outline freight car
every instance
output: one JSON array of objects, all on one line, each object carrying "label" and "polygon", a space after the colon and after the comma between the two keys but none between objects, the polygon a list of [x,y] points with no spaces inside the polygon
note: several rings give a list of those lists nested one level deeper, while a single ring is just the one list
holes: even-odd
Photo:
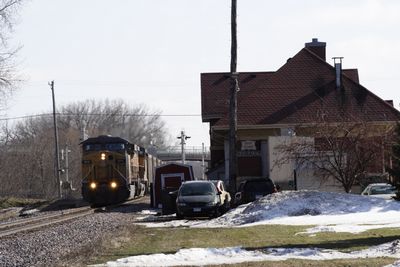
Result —
[{"label": "freight car", "polygon": [[148,190],[152,176],[153,169],[160,164],[160,161],[146,152],[144,148],[131,143],[123,138],[103,135],[97,137],[85,139],[82,143],[82,198],[93,205],[103,205],[122,202],[132,197],[144,195]]}]

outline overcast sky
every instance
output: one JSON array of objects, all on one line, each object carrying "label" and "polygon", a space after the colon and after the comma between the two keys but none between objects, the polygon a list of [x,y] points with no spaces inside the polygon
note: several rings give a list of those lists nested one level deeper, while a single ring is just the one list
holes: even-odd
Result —
[{"label": "overcast sky", "polygon": [[[26,81],[10,103],[7,116],[10,117],[48,112],[52,109],[51,94],[47,81],[55,80],[56,99],[58,106],[90,98],[103,99],[124,99],[133,105],[145,103],[151,110],[158,110],[167,115],[201,114],[200,85],[200,73],[229,71],[230,55],[230,0],[223,0],[30,0],[22,7],[13,42],[23,46],[19,54],[20,70]],[[343,68],[359,68],[360,83],[383,99],[393,99],[397,108],[400,100],[400,35],[400,0],[338,0],[332,1],[318,0],[283,0],[279,1],[257,0],[238,0],[238,71],[275,71],[314,37],[327,43],[327,60],[332,64],[332,56],[344,56]],[[202,142],[209,144],[208,124],[202,124],[200,116],[192,117],[165,117],[171,135],[178,136],[183,128],[192,138],[188,140],[187,145],[200,146]]]}]

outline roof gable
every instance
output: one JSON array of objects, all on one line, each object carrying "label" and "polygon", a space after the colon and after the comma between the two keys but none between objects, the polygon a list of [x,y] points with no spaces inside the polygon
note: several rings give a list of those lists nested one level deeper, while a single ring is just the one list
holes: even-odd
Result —
[{"label": "roof gable", "polygon": [[[400,112],[359,84],[357,69],[343,70],[343,90],[337,90],[335,83],[335,68],[308,49],[303,47],[294,57],[289,59],[282,67],[275,72],[269,72],[261,73],[253,79],[253,83],[243,83],[253,73],[240,73],[239,78],[238,107],[238,125],[290,124],[305,122],[315,122],[316,115],[322,112],[332,114],[328,118],[333,122],[338,114],[347,114],[351,117],[361,117],[369,121],[400,120]],[[229,111],[228,106],[230,81],[228,73],[223,74],[202,74],[202,107],[203,121],[207,121],[207,116],[215,112],[217,121],[215,125],[222,126],[228,125],[229,119]]]}]

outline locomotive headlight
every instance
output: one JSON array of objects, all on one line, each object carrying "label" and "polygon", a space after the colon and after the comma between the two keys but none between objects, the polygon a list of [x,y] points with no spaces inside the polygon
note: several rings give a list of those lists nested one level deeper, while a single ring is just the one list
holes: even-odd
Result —
[{"label": "locomotive headlight", "polygon": [[111,188],[115,189],[117,187],[117,183],[115,182],[111,182]]},{"label": "locomotive headlight", "polygon": [[101,160],[105,160],[106,158],[106,154],[105,153],[101,153]]},{"label": "locomotive headlight", "polygon": [[91,182],[90,185],[91,190],[92,189],[96,189],[97,186],[95,182]]}]

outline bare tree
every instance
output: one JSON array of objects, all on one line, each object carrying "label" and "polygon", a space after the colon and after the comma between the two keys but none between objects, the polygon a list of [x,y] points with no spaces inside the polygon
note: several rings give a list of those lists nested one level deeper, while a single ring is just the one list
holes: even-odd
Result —
[{"label": "bare tree", "polygon": [[15,195],[25,197],[43,197],[48,194],[50,197],[54,187],[54,182],[46,178],[53,177],[52,170],[53,157],[52,150],[52,130],[50,121],[43,118],[37,118],[35,119],[28,119],[24,122],[18,123],[13,129],[9,130],[9,136],[7,142],[1,145],[0,164],[0,182],[4,185],[1,191],[1,195]]},{"label": "bare tree", "polygon": [[19,80],[20,80],[16,72],[15,55],[19,48],[13,48],[9,46],[9,39],[14,27],[16,14],[23,0],[0,0],[0,111],[6,108],[6,101],[14,90],[15,90]]},{"label": "bare tree", "polygon": [[87,100],[87,101],[74,103],[61,108],[61,113],[64,114],[60,119],[60,125],[65,125],[62,127],[73,127],[80,131],[85,128],[90,136],[95,136],[103,134],[108,134],[123,137],[136,144],[147,147],[152,143],[156,142],[158,146],[163,147],[167,145],[166,143],[168,138],[167,132],[165,128],[165,122],[161,119],[160,112],[154,111],[150,111],[145,105],[129,106],[122,100],[102,101]]},{"label": "bare tree", "polygon": [[341,184],[346,193],[350,192],[353,185],[357,182],[361,181],[367,173],[374,173],[382,171],[382,155],[386,146],[383,142],[382,136],[390,136],[393,127],[385,126],[377,126],[364,121],[351,121],[344,121],[335,123],[321,122],[309,127],[313,130],[310,136],[314,137],[314,142],[310,142],[310,139],[294,138],[292,142],[279,146],[278,151],[283,154],[275,164],[280,165],[293,159],[299,166],[303,166],[314,171],[315,175],[321,179],[334,179]]},{"label": "bare tree", "polygon": [[[79,189],[81,181],[81,153],[79,145],[82,127],[86,127],[90,137],[102,134],[110,134],[123,137],[134,143],[147,147],[151,141],[155,141],[161,146],[165,146],[168,138],[164,123],[157,112],[149,112],[145,106],[130,107],[121,100],[97,102],[93,100],[89,100],[68,105],[60,108],[61,112],[59,119],[59,142],[61,147],[68,145],[69,151],[69,178],[73,187]],[[51,116],[38,117],[26,119],[18,123],[12,128],[4,128],[3,136],[7,136],[7,143],[0,144],[0,181],[4,186],[0,188],[0,195],[17,195],[27,197],[53,198],[57,196],[56,191],[57,186],[54,172],[53,125]]]}]

